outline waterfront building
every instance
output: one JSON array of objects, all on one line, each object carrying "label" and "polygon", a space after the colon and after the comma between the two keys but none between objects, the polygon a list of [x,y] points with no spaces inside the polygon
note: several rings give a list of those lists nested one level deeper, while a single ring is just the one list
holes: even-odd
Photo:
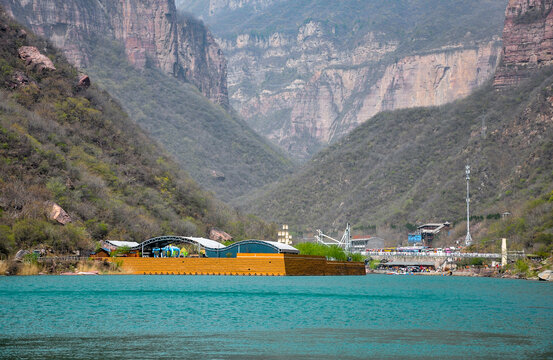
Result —
[{"label": "waterfront building", "polygon": [[377,249],[384,248],[385,240],[379,237],[367,235],[353,235],[351,242],[351,252],[354,253],[365,254],[367,250],[372,249]]},{"label": "waterfront building", "polygon": [[417,233],[421,234],[422,240],[423,245],[427,246],[431,246],[434,239],[438,236],[441,231],[449,231],[451,227],[451,223],[447,222],[441,223],[428,223],[417,227]]}]

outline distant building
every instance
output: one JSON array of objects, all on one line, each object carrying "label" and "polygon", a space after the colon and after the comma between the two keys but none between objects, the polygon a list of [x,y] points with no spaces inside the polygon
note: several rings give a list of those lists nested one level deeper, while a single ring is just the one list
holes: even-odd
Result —
[{"label": "distant building", "polygon": [[383,238],[367,235],[354,235],[351,240],[351,248],[353,253],[365,253],[369,249],[379,249],[384,248],[384,244],[385,242]]},{"label": "distant building", "polygon": [[277,242],[280,243],[287,245],[291,245],[292,243],[292,236],[289,234],[288,229],[288,225],[284,224],[283,226],[282,224],[282,230],[278,231],[278,238]]},{"label": "distant building", "polygon": [[417,229],[417,233],[421,235],[422,243],[427,246],[430,246],[435,238],[436,238],[441,231],[450,231],[451,225],[448,221],[443,223],[430,223],[421,225]]},{"label": "distant building", "polygon": [[129,250],[122,253],[118,253],[117,256],[136,257],[138,256],[138,250],[130,250],[130,249],[139,245],[137,242],[122,241],[112,240],[104,240],[100,242],[101,246],[99,250],[90,255],[93,257],[108,257],[112,256],[112,252],[119,250],[123,248]]}]

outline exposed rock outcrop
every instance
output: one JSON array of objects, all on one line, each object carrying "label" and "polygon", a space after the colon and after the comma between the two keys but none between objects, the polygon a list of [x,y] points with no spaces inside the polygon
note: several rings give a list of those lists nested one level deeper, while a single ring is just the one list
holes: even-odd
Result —
[{"label": "exposed rock outcrop", "polygon": [[226,62],[220,49],[203,23],[190,17],[178,15],[174,0],[148,0],[142,1],[120,0],[30,0],[26,1],[12,0],[0,0],[10,15],[30,27],[35,32],[50,39],[55,45],[63,50],[69,61],[80,67],[88,65],[90,52],[94,50],[90,40],[105,36],[120,40],[125,49],[129,62],[138,68],[153,65],[170,74],[194,84],[209,98],[225,107],[228,103],[226,79]]},{"label": "exposed rock outcrop", "polygon": [[[491,19],[477,19],[494,24],[488,35],[457,32],[457,39],[442,34],[455,32],[456,25],[445,25],[428,33],[421,28],[411,34],[408,26],[395,29],[368,25],[380,17],[386,18],[401,9],[405,23],[420,21],[418,13],[432,14],[434,10],[408,2],[399,6],[387,4],[377,9],[370,6],[378,1],[346,1],[343,6],[352,12],[359,12],[359,24],[349,24],[347,19],[356,19],[356,15],[334,16],[341,11],[330,5],[337,2],[317,2],[314,9],[291,0],[177,0],[180,7],[201,17],[210,24],[229,62],[229,91],[231,103],[253,128],[299,158],[306,158],[328,143],[338,138],[379,111],[414,106],[438,105],[463,97],[494,75],[501,49],[500,34],[505,4],[482,5],[482,11],[489,10]],[[447,16],[461,16],[457,9],[449,7]],[[439,13],[439,18],[443,21],[444,13]],[[289,10],[298,11],[291,16]]]},{"label": "exposed rock outcrop", "polygon": [[506,10],[506,14],[503,37],[502,64],[495,75],[494,85],[497,89],[515,85],[527,77],[530,71],[539,67],[553,64],[553,0],[510,0]]},{"label": "exposed rock outcrop", "polygon": [[79,82],[78,80],[77,86],[83,88],[88,88],[91,84],[91,82],[89,76],[85,74],[84,74],[79,77]]},{"label": "exposed rock outcrop", "polygon": [[22,249],[18,250],[14,257],[14,261],[21,262],[25,256],[26,255],[30,254],[31,253],[27,250]]},{"label": "exposed rock outcrop", "polygon": [[21,71],[14,71],[8,83],[8,86],[13,89],[14,89],[26,86],[30,84],[36,84],[33,80],[29,79],[29,78],[26,74]]},{"label": "exposed rock outcrop", "polygon": [[36,47],[32,46],[23,46],[18,49],[19,57],[24,60],[26,65],[38,71],[51,70],[56,70],[56,69],[52,61],[46,56],[40,53]]},{"label": "exposed rock outcrop", "polygon": [[[221,40],[221,46],[229,57],[229,86],[232,104],[253,127],[299,158],[307,158],[322,146],[342,136],[380,111],[411,107],[440,105],[463,97],[492,77],[498,64],[501,47],[499,39],[473,46],[455,46],[438,49],[429,53],[390,60],[390,55],[397,49],[397,43],[383,40],[381,34],[369,33],[355,49],[344,49],[332,41],[320,23],[309,22],[299,28],[296,36],[274,33],[266,39],[257,38],[247,34],[237,36],[234,42]],[[252,88],[252,84],[259,84],[258,88]]]},{"label": "exposed rock outcrop", "polygon": [[177,35],[180,40],[177,49],[177,65],[173,68],[174,75],[182,79],[187,80],[195,84],[202,93],[215,102],[228,107],[227,74],[227,64],[222,51],[217,44],[214,38],[203,23],[198,20],[188,16],[179,15],[179,20],[177,24]]},{"label": "exposed rock outcrop", "polygon": [[553,271],[551,270],[547,270],[540,272],[538,275],[539,280],[544,281],[553,281]]},{"label": "exposed rock outcrop", "polygon": [[274,0],[209,0],[209,15],[211,16],[219,11],[227,8],[232,9],[238,9],[248,5],[256,7],[263,7],[268,5],[274,2]]},{"label": "exposed rock outcrop", "polygon": [[49,218],[50,220],[54,220],[63,225],[67,225],[66,224],[71,222],[72,220],[70,216],[61,206],[57,204],[52,202],[48,202],[47,204],[49,213]]},{"label": "exposed rock outcrop", "polygon": [[232,236],[229,234],[219,229],[215,228],[212,228],[210,232],[209,237],[211,240],[222,241],[228,241],[232,240]]}]

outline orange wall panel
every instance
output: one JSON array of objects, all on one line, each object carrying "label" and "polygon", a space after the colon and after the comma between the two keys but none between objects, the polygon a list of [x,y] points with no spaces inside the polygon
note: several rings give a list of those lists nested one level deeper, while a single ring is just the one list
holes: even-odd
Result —
[{"label": "orange wall panel", "polygon": [[331,262],[320,256],[293,255],[289,254],[238,254],[237,258],[145,258],[131,257],[109,258],[109,261],[119,262],[124,272],[131,274],[163,274],[186,275],[257,275],[272,276],[295,275],[365,275],[365,268],[363,263],[343,262]]}]

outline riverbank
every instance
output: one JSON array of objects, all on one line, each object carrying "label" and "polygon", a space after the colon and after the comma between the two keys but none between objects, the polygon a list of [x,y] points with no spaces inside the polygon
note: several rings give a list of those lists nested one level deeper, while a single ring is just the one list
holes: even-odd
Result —
[{"label": "riverbank", "polygon": [[448,276],[471,277],[484,277],[491,278],[510,279],[533,280],[539,280],[537,273],[532,272],[530,275],[526,275],[518,273],[514,273],[492,269],[466,269],[462,271],[442,271],[420,272],[397,272],[386,270],[367,270],[367,274],[405,275],[426,276]]},{"label": "riverbank", "polygon": [[90,260],[59,260],[53,259],[46,262],[34,261],[0,260],[0,275],[14,276],[17,275],[23,276],[30,275],[94,275],[123,274],[125,273],[117,262],[100,261]]},{"label": "riverbank", "polygon": [[505,278],[514,279],[520,279],[537,280],[537,277],[533,278],[525,278],[518,275],[505,274],[501,274],[497,272],[485,272],[461,271],[442,271],[420,272],[398,272],[383,270],[368,270],[367,274],[403,275],[426,276],[452,276],[475,277]]},{"label": "riverbank", "polygon": [[531,280],[540,280],[539,274],[541,274],[541,280],[553,281],[553,275],[549,275],[549,271],[553,270],[553,256],[546,259],[540,259],[527,257],[518,259],[510,262],[504,267],[483,263],[469,265],[457,262],[451,262],[440,267],[426,264],[415,264],[407,266],[400,264],[392,264],[388,269],[381,266],[378,260],[373,260],[368,263],[366,267],[367,274],[403,274],[433,276],[450,276],[473,277],[482,277]]},{"label": "riverbank", "polygon": [[[93,260],[89,259],[75,260],[64,260],[53,258],[45,261],[0,260],[0,275],[92,275],[130,274],[134,272],[125,270],[122,259],[115,259]],[[493,278],[518,279],[531,280],[538,280],[538,274],[542,272],[553,268],[553,259],[551,258],[541,261],[532,261],[527,267],[510,264],[507,269],[483,267],[470,267],[457,270],[436,271],[424,272],[405,272],[389,270],[376,270],[366,266],[366,274],[382,274],[434,276],[486,277]],[[159,270],[158,273],[171,273],[171,271],[163,271]],[[195,273],[202,274],[197,269],[194,272],[188,271],[188,273]],[[205,273],[215,274],[214,271]],[[187,273],[184,269],[181,273]]]}]

